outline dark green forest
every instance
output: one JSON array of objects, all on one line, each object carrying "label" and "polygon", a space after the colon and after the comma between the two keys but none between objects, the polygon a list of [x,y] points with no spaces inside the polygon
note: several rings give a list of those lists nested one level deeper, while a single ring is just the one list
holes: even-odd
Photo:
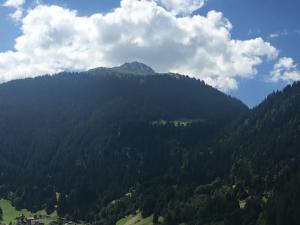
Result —
[{"label": "dark green forest", "polygon": [[153,214],[154,221],[160,216],[164,218],[166,225],[178,225],[182,223],[192,225],[299,225],[300,197],[300,82],[287,86],[283,91],[270,94],[259,106],[249,110],[241,101],[224,94],[201,81],[177,74],[158,74],[144,64],[134,63],[113,68],[99,68],[80,73],[62,73],[52,76],[46,76],[9,82],[0,85],[0,197],[8,199],[19,209],[24,208],[34,211],[45,209],[50,213],[57,209],[60,216],[69,218],[75,221],[85,221],[93,224],[113,225],[120,219],[139,210],[145,218]]}]

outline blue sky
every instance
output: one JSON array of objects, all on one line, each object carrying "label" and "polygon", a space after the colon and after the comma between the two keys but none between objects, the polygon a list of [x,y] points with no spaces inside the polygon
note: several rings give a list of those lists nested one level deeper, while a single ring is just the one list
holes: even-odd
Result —
[{"label": "blue sky", "polygon": [[[171,57],[164,62],[166,66],[158,64],[153,57],[154,53],[147,55],[149,51],[135,48],[129,49],[118,46],[117,50],[105,53],[99,55],[99,66],[108,66],[132,60],[130,57],[122,56],[122,49],[130,54],[134,54],[137,59],[143,59],[157,70],[196,74],[202,73],[206,76],[195,76],[208,82],[231,95],[239,98],[251,107],[262,101],[268,94],[274,90],[282,89],[287,84],[297,80],[300,75],[298,64],[300,60],[299,50],[300,46],[300,13],[299,15],[300,4],[299,0],[287,0],[283,2],[278,0],[207,0],[205,5],[189,14],[176,14],[174,5],[161,4],[168,12],[172,12],[175,18],[185,17],[190,18],[196,15],[200,15],[206,18],[208,12],[212,11],[222,12],[223,15],[219,22],[227,18],[233,27],[229,29],[230,36],[226,43],[235,40],[245,41],[262,38],[264,42],[253,44],[254,48],[266,49],[268,43],[277,50],[276,57],[273,49],[263,50],[259,53],[255,53],[255,49],[243,54],[251,54],[251,59],[245,58],[252,61],[252,57],[258,57],[263,62],[256,64],[251,64],[251,68],[256,69],[256,73],[239,69],[235,72],[223,72],[229,75],[217,77],[213,74],[224,69],[214,67],[206,69],[202,68],[209,64],[201,62],[201,58],[195,58],[195,63],[188,66],[181,64],[176,64],[176,54],[178,53],[178,62],[182,61],[180,57],[189,57],[182,52],[174,52],[171,56],[165,53],[177,44],[171,45],[167,48],[162,50],[165,58]],[[15,49],[15,39],[23,36],[30,37],[34,35],[24,35],[25,31],[21,29],[26,17],[30,14],[27,10],[31,9],[36,12],[35,17],[41,16],[36,8],[40,5],[48,6],[39,11],[50,12],[49,6],[56,5],[64,10],[53,10],[50,13],[69,13],[65,10],[76,10],[77,14],[73,19],[87,17],[99,13],[103,16],[117,8],[121,8],[120,1],[116,0],[62,0],[58,1],[44,0],[39,2],[27,0],[18,8],[23,11],[23,15],[17,20],[9,16],[16,11],[16,7],[0,7],[0,52],[5,53],[11,51],[19,53],[12,56],[6,53],[0,61],[4,63],[13,61],[17,64],[24,63],[16,61],[22,57],[26,57],[26,63],[33,63],[24,76],[18,74],[25,67],[20,67],[16,73],[12,62],[12,68],[8,66],[1,70],[3,81],[37,75],[45,71],[40,67],[48,67],[48,65],[41,64],[23,53],[24,45],[20,51]],[[62,69],[75,70],[83,70],[97,64],[97,62],[90,64],[86,63],[79,67],[73,65],[79,62],[77,58],[70,63],[69,59],[62,60],[61,64],[67,64],[61,67],[51,66],[44,73],[54,73]],[[113,31],[108,29],[107,31],[101,28],[102,36]],[[43,24],[39,23],[35,28],[43,30]],[[270,75],[273,71],[274,80],[270,83]],[[187,37],[193,39],[193,43],[197,43],[197,37]],[[229,62],[225,62],[225,67],[231,68]],[[204,31],[199,30],[199,40]],[[197,45],[200,50],[203,48],[202,43]],[[195,25],[195,21],[190,21],[191,27]],[[224,56],[230,53],[215,53]],[[248,49],[247,43],[243,43],[244,47]],[[56,27],[51,27],[51,30],[56,30]],[[32,42],[23,42],[27,45]],[[32,20],[27,24],[32,25]],[[69,34],[64,34],[67,39]],[[133,29],[139,29],[132,25]],[[166,28],[163,34],[169,30]],[[143,43],[148,40],[142,39]],[[1,5],[6,2],[2,0]],[[151,21],[156,21],[152,17]],[[41,48],[37,45],[36,49]],[[85,30],[81,32],[89,32]],[[101,43],[101,47],[105,44]],[[113,45],[112,43],[106,45]]]},{"label": "blue sky", "polygon": [[[203,10],[209,10],[213,9],[222,11],[225,15],[233,24],[234,28],[232,34],[233,38],[238,38],[245,39],[260,36],[270,42],[280,50],[280,54],[291,57],[297,62],[300,62],[300,56],[299,52],[300,46],[300,35],[298,31],[300,30],[300,16],[299,12],[300,6],[300,1],[294,0],[288,0],[284,1],[274,0],[211,0]],[[274,90],[280,90],[287,85],[285,82],[271,83],[266,83],[265,78],[268,74],[271,66],[267,64],[261,66],[259,70],[259,76],[254,79],[240,81],[239,89],[231,92],[232,95],[238,97],[251,106],[255,105],[265,98],[268,94]],[[288,32],[273,39],[269,36],[272,34],[276,34],[283,33]]]}]

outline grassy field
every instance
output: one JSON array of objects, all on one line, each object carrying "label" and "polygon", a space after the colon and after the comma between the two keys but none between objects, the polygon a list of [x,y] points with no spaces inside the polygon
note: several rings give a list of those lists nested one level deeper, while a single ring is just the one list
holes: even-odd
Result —
[{"label": "grassy field", "polygon": [[118,221],[116,225],[125,225],[128,221],[134,217],[135,216],[129,215],[131,216],[128,216]]},{"label": "grassy field", "polygon": [[[25,217],[42,216],[42,219],[39,221],[47,225],[48,225],[53,221],[57,220],[58,218],[56,211],[52,214],[47,216],[45,210],[42,210],[35,213],[33,213],[25,209],[21,210],[18,210],[14,207],[12,205],[10,201],[4,199],[0,199],[0,207],[3,211],[3,219],[0,224],[8,224],[10,223],[15,224],[16,222],[16,217],[17,217],[23,214]],[[153,217],[151,216],[146,218],[142,218],[140,213],[136,215],[131,215],[118,221],[116,225],[153,225],[153,221],[152,223]],[[162,221],[162,218],[160,218],[160,221]]]},{"label": "grassy field", "polygon": [[57,213],[55,212],[48,216],[47,215],[44,209],[35,213],[33,213],[25,209],[21,210],[16,210],[16,208],[12,206],[12,205],[10,201],[4,199],[0,199],[0,208],[2,209],[3,213],[3,219],[1,223],[6,224],[12,223],[16,223],[16,217],[17,217],[23,214],[25,217],[36,216],[42,216],[41,222],[47,225],[51,223],[53,221],[58,219]]},{"label": "grassy field", "polygon": [[[133,215],[129,216],[118,221],[116,225],[153,225],[153,217],[151,216],[146,218],[142,218],[141,215],[142,214],[138,214],[134,216]],[[162,222],[162,218],[160,218],[161,223]]]}]

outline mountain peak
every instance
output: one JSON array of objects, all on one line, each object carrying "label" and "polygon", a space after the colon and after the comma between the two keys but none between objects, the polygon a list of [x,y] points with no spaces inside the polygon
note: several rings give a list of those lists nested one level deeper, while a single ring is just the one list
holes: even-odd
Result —
[{"label": "mountain peak", "polygon": [[154,74],[155,72],[152,68],[143,63],[135,61],[136,62],[125,63],[122,65],[118,67],[115,67],[112,69],[127,73],[142,74]]}]

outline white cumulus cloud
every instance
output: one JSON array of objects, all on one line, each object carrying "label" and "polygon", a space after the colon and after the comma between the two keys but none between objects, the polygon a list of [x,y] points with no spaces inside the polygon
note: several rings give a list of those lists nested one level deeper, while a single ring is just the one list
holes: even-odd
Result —
[{"label": "white cumulus cloud", "polygon": [[282,57],[284,58],[280,58],[278,62],[274,65],[274,67],[271,73],[271,78],[269,79],[273,82],[284,81],[290,83],[296,81],[300,81],[300,70],[297,68],[298,66],[294,61],[292,58],[286,57]]},{"label": "white cumulus cloud", "polygon": [[193,13],[196,10],[204,6],[206,0],[157,0],[157,2],[166,8],[166,9],[171,11],[176,14],[185,14],[185,15]]},{"label": "white cumulus cloud", "polygon": [[4,2],[3,6],[13,8],[15,9],[15,12],[9,15],[15,20],[18,21],[22,18],[23,14],[23,5],[25,4],[25,0],[8,0]]},{"label": "white cumulus cloud", "polygon": [[0,53],[0,82],[27,77],[32,77],[44,74],[52,74],[66,70],[73,70],[77,71],[84,70],[99,66],[113,66],[132,61],[140,61],[153,67],[156,71],[165,72],[175,72],[185,74],[203,80],[209,84],[222,90],[236,89],[238,87],[237,78],[252,78],[257,73],[256,66],[262,63],[267,58],[271,59],[277,57],[278,51],[269,43],[260,38],[245,40],[235,40],[231,38],[232,24],[225,18],[221,12],[211,11],[204,15],[182,15],[178,16],[171,10],[154,0],[121,0],[121,6],[106,14],[95,14],[84,17],[78,15],[76,11],[53,5],[40,5],[28,11],[21,21],[21,28],[22,34],[16,39],[15,50]]}]

